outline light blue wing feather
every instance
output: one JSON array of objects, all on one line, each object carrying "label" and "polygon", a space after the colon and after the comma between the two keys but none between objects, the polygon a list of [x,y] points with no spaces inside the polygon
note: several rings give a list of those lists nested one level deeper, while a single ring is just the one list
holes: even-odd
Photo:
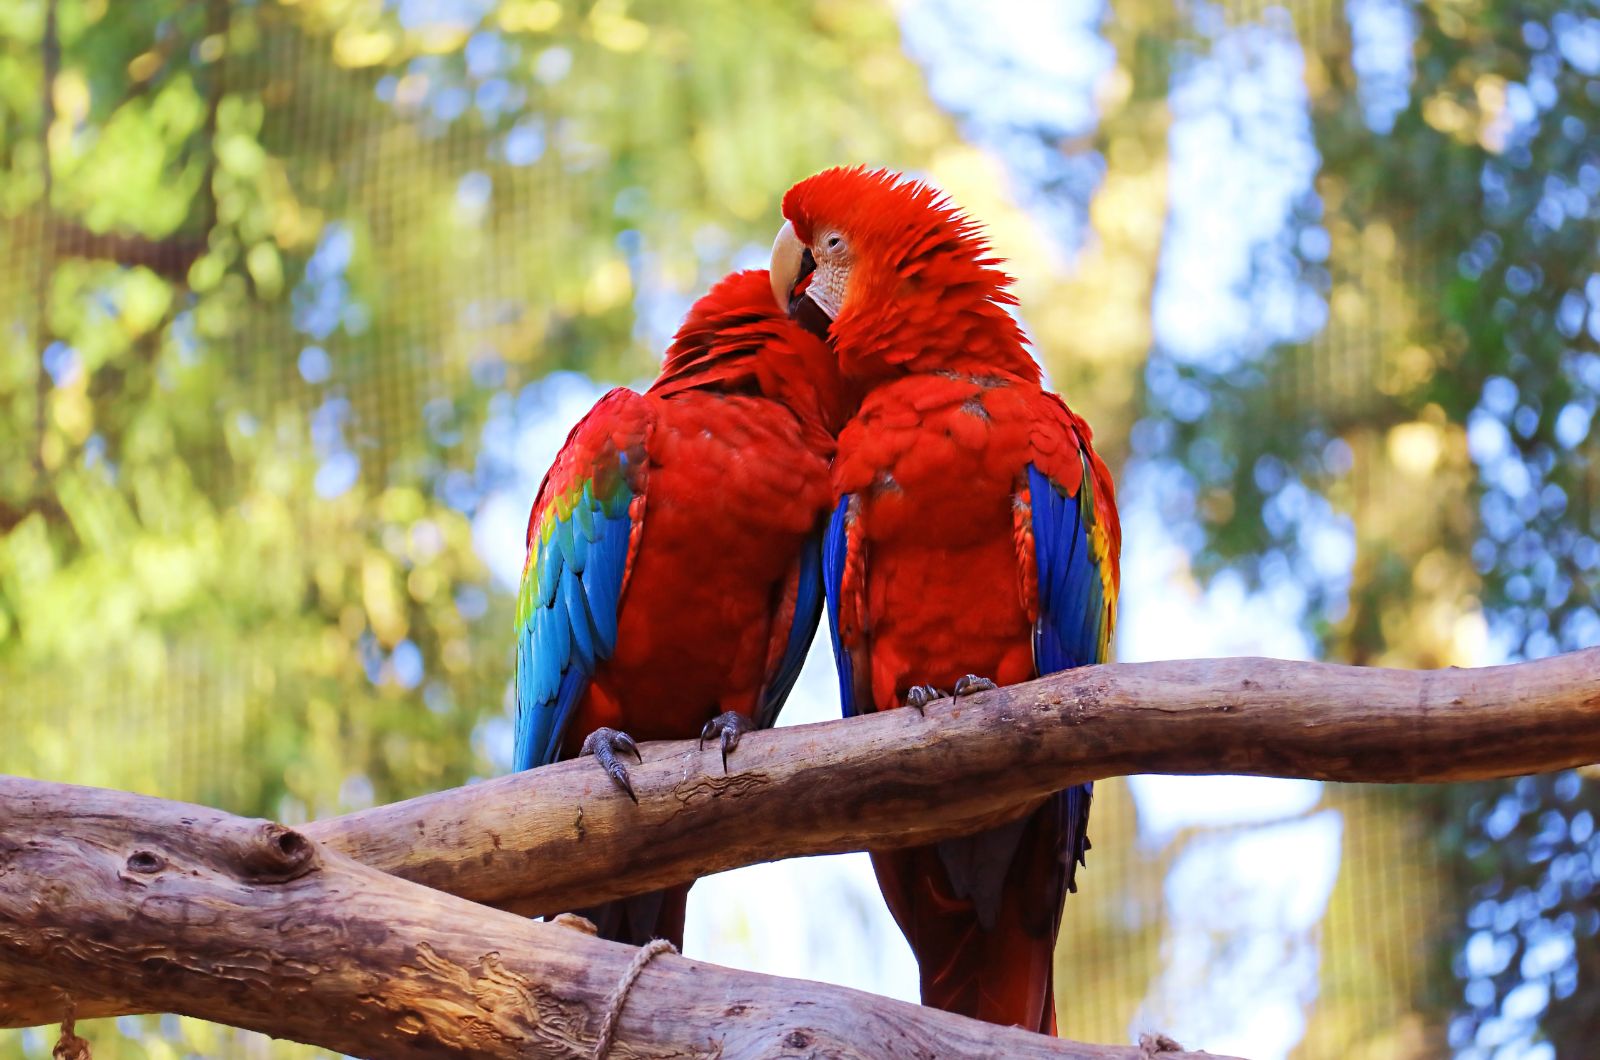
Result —
[{"label": "light blue wing feather", "polygon": [[516,717],[513,764],[519,771],[558,759],[568,726],[597,666],[615,652],[622,595],[636,536],[634,520],[642,510],[645,463],[642,446],[649,421],[628,405],[644,400],[624,389],[609,393],[573,431],[541,489],[530,524],[529,547],[517,609]]}]

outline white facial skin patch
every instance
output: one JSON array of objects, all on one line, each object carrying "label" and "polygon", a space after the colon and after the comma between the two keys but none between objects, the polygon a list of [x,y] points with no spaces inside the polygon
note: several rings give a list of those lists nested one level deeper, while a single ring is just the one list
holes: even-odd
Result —
[{"label": "white facial skin patch", "polygon": [[843,307],[852,262],[849,245],[843,236],[835,232],[818,233],[811,249],[817,266],[805,293],[831,319],[836,319]]}]

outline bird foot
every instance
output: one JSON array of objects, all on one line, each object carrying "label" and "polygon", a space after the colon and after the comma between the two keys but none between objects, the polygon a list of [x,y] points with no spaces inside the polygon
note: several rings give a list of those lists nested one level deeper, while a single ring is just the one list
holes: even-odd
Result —
[{"label": "bird foot", "polygon": [[907,692],[902,705],[915,708],[920,714],[924,714],[927,705],[943,698],[963,698],[984,691],[995,690],[999,686],[990,679],[971,674],[967,674],[956,681],[952,692],[946,692],[934,686],[925,684],[912,686]]},{"label": "bird foot", "polygon": [[580,756],[593,755],[612,780],[637,804],[638,800],[632,787],[626,767],[617,757],[618,753],[631,753],[642,763],[642,757],[635,742],[627,733],[607,727],[600,727],[590,733],[581,747]]},{"label": "bird foot", "polygon": [[727,761],[729,753],[736,749],[742,735],[747,732],[754,731],[756,727],[751,719],[735,711],[726,711],[706,723],[700,735],[699,746],[703,749],[705,741],[716,739],[720,741],[722,762],[725,776],[728,771]]},{"label": "bird foot", "polygon": [[982,692],[996,690],[999,686],[991,679],[971,674],[967,674],[956,681],[952,693],[955,698],[962,698]]},{"label": "bird foot", "polygon": [[930,685],[916,685],[909,688],[902,704],[917,709],[919,714],[925,715],[925,709],[928,704],[943,698],[947,698],[950,694]]}]

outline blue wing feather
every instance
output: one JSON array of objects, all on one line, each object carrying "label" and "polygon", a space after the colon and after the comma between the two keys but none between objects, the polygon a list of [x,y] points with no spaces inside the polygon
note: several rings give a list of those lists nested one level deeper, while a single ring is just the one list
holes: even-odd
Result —
[{"label": "blue wing feather", "polygon": [[583,555],[577,548],[574,538],[570,519],[558,519],[551,540],[558,550],[566,571],[573,574],[582,573]]},{"label": "blue wing feather", "polygon": [[620,589],[627,558],[628,533],[619,531],[619,524],[626,520],[609,520],[595,516],[596,528],[592,546],[589,567],[594,576],[584,580],[588,613],[592,622],[596,649],[600,658],[610,657],[615,650],[618,631],[618,611],[616,596]]},{"label": "blue wing feather", "polygon": [[1104,596],[1101,573],[1089,543],[1089,529],[1077,489],[1070,495],[1030,463],[1027,470],[1032,506],[1032,522],[1038,590],[1038,620],[1035,627],[1035,653],[1037,667],[1041,675],[1099,662]]},{"label": "blue wing feather", "polygon": [[774,724],[801,671],[820,620],[824,594],[822,572],[822,534],[818,533],[808,538],[800,558],[795,609],[782,656],[775,671],[769,678],[766,690],[755,718],[758,727],[767,728]]},{"label": "blue wing feather", "polygon": [[847,515],[851,497],[847,495],[841,497],[839,503],[831,517],[824,537],[822,560],[824,586],[831,638],[839,680],[842,711],[845,717],[855,716],[858,710],[854,700],[854,684],[853,665],[849,650],[841,643],[839,618],[840,596],[847,555]]},{"label": "blue wing feather", "polygon": [[[1038,589],[1038,614],[1034,634],[1035,663],[1040,675],[1101,662],[1102,626],[1105,619],[1103,582],[1090,542],[1087,482],[1077,483],[1071,493],[1030,463],[1027,472],[1032,508],[1032,525]],[[1086,830],[1093,785],[1088,783],[1072,787],[1059,794],[1068,855],[1066,885],[1075,891],[1074,868],[1082,863],[1089,845]],[[1085,480],[1089,463],[1084,459]]]},{"label": "blue wing feather", "polygon": [[573,662],[592,674],[596,660],[592,630],[593,626],[582,581],[569,564],[559,594],[568,616],[567,628],[571,635],[571,657]]},{"label": "blue wing feather", "polygon": [[539,567],[536,575],[538,600],[542,606],[547,607],[552,605],[564,566],[558,550],[551,550]]},{"label": "blue wing feather", "polygon": [[607,517],[586,493],[579,505],[587,507],[595,530],[593,541],[573,532],[573,522],[559,521],[549,540],[533,544],[539,551],[526,578],[536,579],[529,589],[528,614],[518,631],[517,720],[513,766],[519,770],[556,761],[568,722],[597,664],[615,651],[619,607],[631,530],[626,508],[620,517]]},{"label": "blue wing feather", "polygon": [[[597,665],[615,652],[622,592],[634,539],[634,491],[644,489],[643,467],[633,481],[628,476],[628,447],[644,439],[616,439],[608,435],[615,421],[603,414],[579,424],[567,441],[594,455],[586,467],[565,466],[564,478],[540,487],[552,491],[531,534],[530,553],[518,602],[516,699],[517,703],[513,764],[518,771],[558,760],[567,729]],[[622,390],[612,392],[594,411],[617,412],[615,403],[636,400],[638,396]],[[607,432],[599,439],[586,431]]]},{"label": "blue wing feather", "polygon": [[597,533],[594,513],[595,505],[591,482],[584,482],[579,502],[573,507],[572,514],[575,527],[585,540],[592,542],[596,539]]},{"label": "blue wing feather", "polygon": [[587,687],[592,672],[573,665],[560,679],[548,715],[549,723],[540,727],[537,733],[535,746],[538,750],[538,758],[525,768],[538,764],[547,764],[558,759],[568,721]]}]

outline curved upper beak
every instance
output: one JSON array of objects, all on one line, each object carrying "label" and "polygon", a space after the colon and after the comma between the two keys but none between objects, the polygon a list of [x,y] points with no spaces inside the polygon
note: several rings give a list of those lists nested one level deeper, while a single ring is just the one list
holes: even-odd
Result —
[{"label": "curved upper beak", "polygon": [[817,266],[811,250],[800,241],[791,223],[786,221],[775,239],[769,271],[770,280],[776,302],[790,317],[821,339],[828,340],[833,317],[808,294],[808,281]]},{"label": "curved upper beak", "polygon": [[791,222],[786,221],[777,234],[773,245],[769,273],[773,293],[780,308],[787,312],[791,311],[796,287],[803,277],[802,272],[807,254],[805,245],[799,240]]}]

